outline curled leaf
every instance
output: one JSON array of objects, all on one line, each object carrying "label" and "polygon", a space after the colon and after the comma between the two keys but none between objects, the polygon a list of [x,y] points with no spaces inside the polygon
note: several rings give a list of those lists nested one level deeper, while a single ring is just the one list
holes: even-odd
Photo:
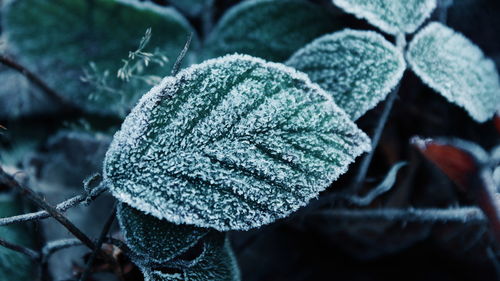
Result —
[{"label": "curled leaf", "polygon": [[357,156],[371,148],[369,139],[332,100],[327,94],[304,75],[281,64],[271,63],[248,56],[232,55],[211,60],[184,70],[174,77],[166,78],[141,99],[115,136],[105,159],[104,176],[114,196],[137,209],[178,224],[189,224],[221,230],[247,229],[263,225],[284,217],[304,205],[344,173]]},{"label": "curled leaf", "polygon": [[195,245],[201,238],[207,234],[208,230],[187,225],[177,225],[165,220],[161,220],[153,216],[146,214],[123,203],[120,203],[117,209],[117,217],[123,234],[127,244],[130,248],[146,262],[164,263],[173,259]]},{"label": "curled leaf", "polygon": [[236,259],[225,234],[221,233],[210,233],[205,240],[205,251],[202,257],[197,260],[195,264],[187,268],[181,269],[154,267],[141,267],[146,281],[240,281],[240,274]]},{"label": "curled leaf", "polygon": [[390,34],[396,35],[402,33],[412,33],[416,31],[421,24],[429,17],[436,6],[436,0],[348,0],[332,0],[334,4],[341,8],[347,12],[352,14],[361,19],[365,19],[371,24]]},{"label": "curled leaf", "polygon": [[346,30],[323,36],[315,40],[298,51],[285,63],[307,74],[311,80],[319,85],[334,97],[335,102],[355,120],[374,107],[387,96],[391,89],[395,87],[400,80],[406,67],[402,53],[380,35],[370,31],[359,31],[347,29]]},{"label": "curled leaf", "polygon": [[481,50],[464,36],[437,22],[433,22],[420,31],[411,42],[406,56],[409,63],[414,72],[429,86],[442,95],[449,101],[463,107],[473,119],[479,122],[484,122],[494,115],[500,103],[500,85],[499,76],[494,62],[485,56]]},{"label": "curled leaf", "polygon": [[284,61],[298,49],[318,36],[334,30],[335,26],[331,15],[319,7],[306,1],[288,0],[275,1],[271,0],[249,0],[236,5],[227,12],[217,24],[207,40],[208,56],[213,57],[234,53],[243,53],[273,61]]}]

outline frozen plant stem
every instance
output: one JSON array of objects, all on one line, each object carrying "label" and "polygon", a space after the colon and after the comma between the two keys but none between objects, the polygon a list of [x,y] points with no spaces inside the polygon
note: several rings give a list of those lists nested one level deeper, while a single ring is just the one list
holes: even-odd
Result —
[{"label": "frozen plant stem", "polygon": [[485,217],[479,208],[471,207],[463,207],[465,208],[445,209],[411,209],[413,208],[405,209],[390,208],[374,209],[335,209],[312,212],[308,215],[314,216],[317,215],[326,216],[329,218],[343,219],[353,221],[368,221],[377,220],[394,221],[417,222],[472,222],[470,221],[487,222]]},{"label": "frozen plant stem", "polygon": [[20,184],[16,181],[9,175],[5,173],[1,168],[0,170],[0,182],[4,184],[12,189],[17,189],[21,194],[26,196],[30,198],[35,204],[46,211],[60,223],[77,238],[81,240],[86,246],[93,250],[96,249],[96,246],[89,237],[85,234],[70,221],[60,212],[54,207],[50,205],[43,199],[38,196],[34,191],[27,187]]},{"label": "frozen plant stem", "polygon": [[97,247],[92,253],[87,263],[84,271],[81,276],[80,281],[84,281],[87,280],[90,273],[95,259],[100,251],[99,250],[104,242],[107,235],[108,234],[113,223],[115,218],[116,208],[116,202],[115,202],[112,209],[111,213],[106,221],[104,226],[97,241],[96,246]]},{"label": "frozen plant stem", "polygon": [[350,188],[352,193],[356,193],[363,185],[375,151],[377,147],[383,132],[386,124],[394,103],[398,95],[399,90],[401,83],[401,81],[391,92],[388,97],[385,104],[384,109],[375,129],[374,134],[372,138],[372,149],[363,159],[361,163],[357,174]]},{"label": "frozen plant stem", "polygon": [[6,55],[0,54],[0,63],[10,68],[15,70],[23,75],[31,82],[41,89],[45,93],[48,98],[54,102],[59,105],[65,110],[69,112],[80,112],[77,108],[67,101],[56,92],[52,89],[36,75],[25,67],[10,58]]},{"label": "frozen plant stem", "polygon": [[23,246],[11,243],[7,241],[0,239],[0,246],[2,246],[9,249],[23,254],[29,257],[33,260],[35,260],[35,261],[40,259],[40,254],[33,250]]},{"label": "frozen plant stem", "polygon": [[171,75],[174,76],[179,72],[182,62],[186,55],[188,51],[192,40],[193,34],[192,32],[188,37],[188,38],[184,46],[176,60],[172,68]]},{"label": "frozen plant stem", "polygon": [[[92,190],[91,194],[86,194],[78,195],[58,204],[55,208],[60,212],[64,212],[69,209],[85,202],[90,199],[94,199],[101,194],[106,190],[106,186],[100,186]],[[30,213],[25,214],[2,218],[0,218],[0,226],[7,225],[15,223],[25,222],[44,219],[52,216],[46,211],[40,211],[36,212]]]}]

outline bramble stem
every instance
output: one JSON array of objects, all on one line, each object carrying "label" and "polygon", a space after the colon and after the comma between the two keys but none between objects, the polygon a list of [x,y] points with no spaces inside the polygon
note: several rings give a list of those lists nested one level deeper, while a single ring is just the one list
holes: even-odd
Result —
[{"label": "bramble stem", "polygon": [[86,246],[93,250],[96,249],[96,246],[90,238],[85,234],[68,219],[59,211],[54,207],[48,204],[44,199],[40,197],[31,189],[27,187],[20,184],[9,175],[7,174],[0,168],[0,182],[4,184],[12,189],[17,189],[23,195],[25,195],[31,199],[38,206],[46,211],[60,223],[77,238],[81,240]]},{"label": "bramble stem", "polygon": [[97,255],[100,251],[99,250],[104,242],[106,237],[109,232],[112,225],[115,219],[116,207],[116,202],[115,202],[113,207],[111,213],[106,221],[104,226],[97,241],[96,246],[97,247],[92,253],[81,276],[80,281],[86,281],[91,271],[92,266]]},{"label": "bramble stem", "polygon": [[40,254],[33,250],[29,248],[16,244],[11,243],[7,241],[0,239],[0,246],[2,246],[9,249],[23,254],[27,256],[33,260],[39,260],[40,258]]},{"label": "bramble stem", "polygon": [[398,93],[400,88],[401,82],[391,91],[388,97],[385,104],[384,109],[375,129],[372,139],[372,150],[363,158],[359,168],[358,172],[351,185],[350,189],[352,193],[356,193],[362,186],[364,182],[376,149],[378,145],[386,124],[387,122],[395,101],[398,96]]},{"label": "bramble stem", "polygon": [[[106,190],[106,186],[100,186],[92,190],[91,194],[84,194],[75,196],[65,201],[58,204],[55,208],[60,212],[64,212],[69,209],[76,206],[81,204],[90,199],[94,199],[101,194]],[[8,225],[11,224],[31,221],[45,219],[51,216],[47,211],[40,211],[36,212],[30,213],[25,214],[2,218],[0,218],[0,226]]]}]

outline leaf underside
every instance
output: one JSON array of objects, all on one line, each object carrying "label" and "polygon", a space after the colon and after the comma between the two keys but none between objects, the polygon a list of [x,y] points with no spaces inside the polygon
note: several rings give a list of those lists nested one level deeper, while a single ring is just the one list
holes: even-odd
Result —
[{"label": "leaf underside", "polygon": [[440,23],[433,22],[420,31],[410,43],[407,54],[407,60],[413,70],[426,84],[445,97],[447,100],[464,108],[472,118],[479,122],[484,122],[493,116],[500,103],[500,85],[498,73],[492,60],[484,56],[483,52],[467,38]]},{"label": "leaf underside", "polygon": [[120,203],[117,209],[117,217],[127,245],[138,255],[148,262],[163,263],[171,260],[183,253],[188,249],[194,246],[201,238],[207,234],[208,230],[188,225],[177,225],[165,220],[161,220],[153,216],[146,214],[123,203]]},{"label": "leaf underside", "polygon": [[167,270],[162,270],[158,268],[146,267],[140,267],[143,273],[146,281],[240,281],[240,272],[238,268],[237,262],[226,235],[222,233],[209,233],[205,239],[205,249],[203,254],[195,264],[184,270],[179,270],[175,273],[168,272]]},{"label": "leaf underside", "polygon": [[347,170],[348,165],[361,153],[370,149],[369,139],[330,98],[327,94],[304,75],[282,65],[242,55],[233,55],[211,60],[182,71],[175,77],[166,78],[141,99],[115,136],[105,160],[104,174],[114,196],[140,210],[178,224],[190,224],[202,227],[211,227],[222,231],[236,229],[242,230],[261,226],[288,215],[316,196]]},{"label": "leaf underside", "polygon": [[319,85],[333,97],[337,105],[346,111],[354,121],[381,102],[387,95],[397,84],[400,80],[406,67],[403,56],[399,50],[377,33],[369,31],[358,31],[347,29],[346,30],[323,36],[302,48],[285,63],[307,74],[311,80]]},{"label": "leaf underside", "polygon": [[429,17],[436,6],[436,0],[349,0],[332,0],[334,4],[346,11],[354,15],[358,18],[367,20],[371,24],[377,27],[387,33],[395,35],[402,33],[412,33],[416,31],[421,24]]},{"label": "leaf underside", "polygon": [[299,48],[321,35],[334,30],[336,26],[331,15],[317,6],[306,1],[288,0],[277,1],[271,0],[249,0],[235,6],[226,13],[218,23],[207,40],[207,57],[215,57],[235,53],[247,54],[273,61],[284,61]]},{"label": "leaf underside", "polygon": [[187,21],[173,9],[155,7],[153,4],[122,0],[97,0],[93,1],[73,0],[25,0],[21,1],[10,1],[2,10],[2,25],[8,53],[14,55],[19,62],[38,75],[53,89],[70,101],[88,111],[107,114],[124,115],[132,106],[151,86],[139,79],[133,79],[127,83],[124,93],[118,93],[102,90],[94,98],[88,95],[95,90],[93,86],[82,82],[83,69],[88,68],[90,62],[94,62],[102,78],[105,71],[109,71],[109,83],[111,88],[116,87],[121,83],[116,76],[117,71],[123,64],[122,60],[128,58],[129,52],[137,49],[141,38],[148,28],[152,27],[152,37],[145,51],[152,52],[156,49],[168,58],[169,62],[164,66],[151,65],[144,71],[143,75],[154,75],[162,77],[170,73],[170,69],[192,30]]}]

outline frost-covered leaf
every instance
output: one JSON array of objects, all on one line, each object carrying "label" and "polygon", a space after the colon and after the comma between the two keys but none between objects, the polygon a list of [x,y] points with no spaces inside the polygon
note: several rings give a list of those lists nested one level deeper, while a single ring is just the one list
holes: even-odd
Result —
[{"label": "frost-covered leaf", "polygon": [[[192,30],[187,21],[173,9],[159,7],[149,3],[142,3],[130,0],[97,0],[93,1],[75,0],[24,0],[22,1],[10,1],[2,10],[2,24],[7,52],[15,56],[18,61],[32,71],[38,74],[48,85],[74,104],[92,112],[109,113],[124,115],[130,108],[151,86],[146,80],[155,76],[162,77],[170,73],[170,69]],[[152,36],[141,54],[136,56],[148,57],[156,51],[170,60],[162,66],[152,62],[145,68],[141,65],[141,73],[131,78],[128,82],[118,79],[117,72],[123,65],[130,52],[138,49],[140,40],[148,28],[152,28]],[[84,69],[91,73],[90,83],[84,83],[81,78],[85,75]],[[92,61],[94,67],[89,66]]]},{"label": "frost-covered leaf", "polygon": [[[31,281],[35,279],[35,274],[36,266],[30,258],[22,254],[0,246],[0,280]],[[36,235],[27,224],[15,224],[7,226],[0,226],[0,238],[9,242],[27,247],[34,248]],[[23,203],[17,195],[3,191],[0,195],[0,217],[7,217],[24,213]]]},{"label": "frost-covered leaf", "polygon": [[202,227],[212,227],[219,230],[246,229],[257,227],[288,215],[305,204],[328,186],[347,170],[348,165],[361,153],[370,149],[369,139],[332,100],[326,93],[304,75],[286,66],[243,55],[231,55],[222,58],[210,60],[182,71],[175,77],[169,77],[143,97],[122,125],[121,129],[114,137],[104,163],[104,175],[114,196],[140,210],[178,224],[191,224]]},{"label": "frost-covered leaf", "polygon": [[120,224],[121,230],[128,245],[134,252],[149,262],[164,263],[176,257],[195,245],[210,230],[189,225],[177,225],[165,220],[161,220],[153,216],[146,214],[123,203],[118,205],[117,213],[117,217]]},{"label": "frost-covered leaf", "polygon": [[436,0],[332,0],[334,4],[341,8],[347,12],[352,14],[361,19],[365,19],[371,24],[390,34],[411,33],[415,32],[420,25],[429,17],[436,6]]},{"label": "frost-covered leaf", "polygon": [[243,53],[273,61],[284,61],[295,51],[315,38],[321,35],[334,30],[335,26],[331,15],[316,5],[301,0],[284,0],[280,1],[268,0],[249,0],[236,5],[223,16],[210,35],[206,44],[208,56],[215,57],[232,53]]},{"label": "frost-covered leaf", "polygon": [[374,107],[385,98],[392,88],[396,86],[401,78],[406,67],[402,53],[394,46],[377,33],[369,31],[358,31],[347,29],[346,30],[322,36],[298,51],[285,63],[307,74],[310,79],[332,95],[337,105],[343,109],[355,120]]},{"label": "frost-covered leaf", "polygon": [[195,264],[188,268],[175,273],[168,272],[167,270],[160,270],[159,268],[143,267],[140,269],[144,272],[145,281],[240,281],[240,274],[236,259],[225,234],[221,233],[210,233],[204,240],[204,252],[198,259]]},{"label": "frost-covered leaf", "polygon": [[433,22],[418,33],[410,43],[407,54],[407,59],[412,69],[425,83],[445,97],[449,101],[463,107],[477,122],[484,122],[493,116],[500,103],[500,87],[499,76],[493,61],[485,56],[482,51],[465,37],[440,23]]}]

